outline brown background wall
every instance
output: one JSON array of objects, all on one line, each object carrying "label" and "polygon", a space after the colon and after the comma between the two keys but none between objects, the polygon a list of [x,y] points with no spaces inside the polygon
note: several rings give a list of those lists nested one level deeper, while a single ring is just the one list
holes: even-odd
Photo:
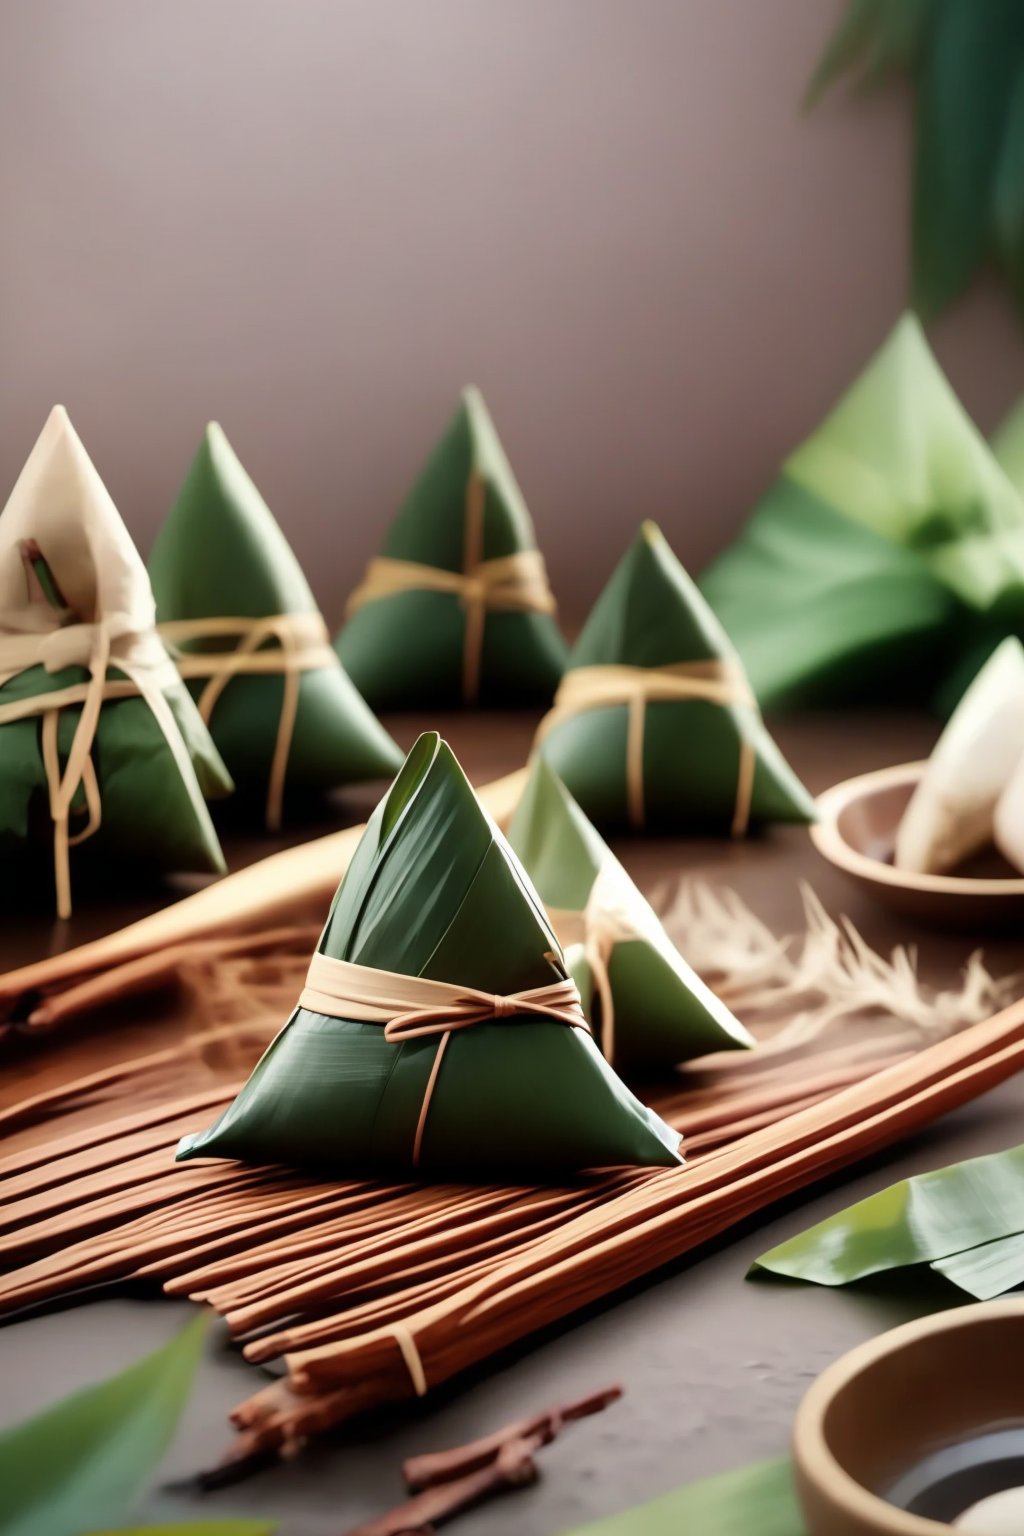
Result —
[{"label": "brown background wall", "polygon": [[[904,304],[909,101],[899,88],[865,105],[839,94],[808,119],[797,111],[802,86],[838,11],[834,0],[0,0],[0,487],[9,487],[52,402],[63,399],[144,550],[185,471],[205,419],[218,417],[279,517],[333,618],[466,379],[484,388],[530,503],[564,608],[584,611],[640,516],[656,516],[695,571],[732,534],[779,463],[875,347]],[[1024,346],[1003,294],[988,284],[932,332],[942,362],[986,430],[1024,386]]]}]

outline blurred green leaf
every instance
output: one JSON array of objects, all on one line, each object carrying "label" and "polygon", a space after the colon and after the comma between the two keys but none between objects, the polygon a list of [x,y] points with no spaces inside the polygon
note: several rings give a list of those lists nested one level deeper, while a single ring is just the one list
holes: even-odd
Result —
[{"label": "blurred green leaf", "polygon": [[844,74],[856,74],[858,88],[871,90],[891,74],[911,69],[916,62],[936,0],[851,0],[837,28],[830,38],[809,83],[805,97],[805,107],[813,107],[829,87]]},{"label": "blurred green leaf", "polygon": [[991,209],[1011,99],[1024,47],[1024,11],[1017,0],[987,0],[983,6],[958,0],[939,0],[935,24],[930,28],[919,66],[912,223],[912,291],[914,304],[923,315],[931,317],[962,292],[991,248]]},{"label": "blurred green leaf", "polygon": [[789,1459],[763,1461],[720,1475],[691,1483],[638,1507],[573,1530],[565,1536],[771,1536],[805,1536],[805,1527],[796,1498]]},{"label": "blurred green leaf", "polygon": [[894,73],[906,73],[917,87],[911,230],[911,291],[915,307],[928,318],[961,294],[986,258],[994,254],[1007,275],[1024,316],[1024,5],[1011,0],[850,0],[809,82],[804,104],[810,108],[839,77],[849,75],[860,90],[870,89]]},{"label": "blurred green leaf", "polygon": [[1005,131],[994,183],[992,218],[996,252],[1012,286],[1020,313],[1024,316],[1024,63],[1017,68],[1010,95]]},{"label": "blurred green leaf", "polygon": [[161,1349],[108,1380],[78,1392],[0,1436],[0,1536],[77,1536],[84,1529],[107,1525],[127,1515],[165,1453],[184,1409],[202,1350],[207,1320],[200,1316]]}]

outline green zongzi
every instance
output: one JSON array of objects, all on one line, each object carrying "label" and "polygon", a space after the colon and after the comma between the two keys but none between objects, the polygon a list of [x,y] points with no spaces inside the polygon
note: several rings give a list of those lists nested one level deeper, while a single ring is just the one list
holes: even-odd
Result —
[{"label": "green zongzi", "polygon": [[929,347],[917,318],[907,314],[821,427],[790,457],[739,539],[703,576],[701,587],[738,648],[763,707],[792,702],[838,704],[852,700],[925,702],[941,694],[951,704],[1000,637],[1024,631],[1024,502],[956,397]]},{"label": "green zongzi", "polygon": [[537,745],[582,808],[598,825],[640,828],[693,827],[744,834],[752,823],[813,820],[814,804],[768,735],[741,665],[725,632],[653,523],[646,522],[614,572],[575,643],[554,706],[539,728]]},{"label": "green zongzi", "polygon": [[237,784],[265,792],[267,825],[279,827],[285,785],[321,790],[357,781],[392,776],[401,762],[401,753],[343,672],[304,574],[273,515],[218,425],[211,423],[155,546],[149,563],[160,629]]},{"label": "green zongzi", "polygon": [[93,837],[106,852],[179,870],[223,871],[223,857],[203,796],[227,793],[232,784],[205,727],[154,629],[154,600],[145,569],[111,499],[62,407],[54,408],[0,516],[0,844],[9,852],[52,842],[59,914],[70,914],[70,847]]},{"label": "green zongzi", "polygon": [[584,1012],[598,1032],[603,1053],[619,1071],[673,1067],[678,1062],[720,1050],[752,1046],[754,1039],[683,959],[650,906],[612,852],[542,756],[536,757],[521,801],[508,827],[508,838],[540,895],[584,1000]]},{"label": "green zongzi", "polygon": [[540,901],[507,844],[478,801],[449,748],[434,734],[416,743],[393,786],[371,819],[335,899],[298,1006],[232,1105],[210,1130],[184,1139],[178,1157],[217,1156],[339,1169],[386,1167],[475,1178],[502,1173],[529,1180],[602,1165],[678,1163],[678,1135],[630,1094],[595,1047]]},{"label": "green zongzi", "polygon": [[549,703],[563,669],[566,647],[554,617],[555,605],[524,500],[480,392],[467,387],[453,419],[391,527],[381,556],[370,564],[363,582],[350,599],[348,621],[335,642],[342,662],[364,696],[378,709],[458,704],[523,705]]}]

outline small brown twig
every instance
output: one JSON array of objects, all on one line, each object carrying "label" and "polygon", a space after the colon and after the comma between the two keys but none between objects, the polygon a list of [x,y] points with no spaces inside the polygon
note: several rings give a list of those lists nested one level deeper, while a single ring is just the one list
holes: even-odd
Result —
[{"label": "small brown twig", "polygon": [[622,1387],[613,1385],[579,1400],[508,1425],[490,1435],[451,1450],[414,1457],[403,1463],[403,1476],[415,1496],[384,1515],[354,1528],[346,1536],[430,1536],[437,1526],[495,1494],[536,1482],[538,1473],[533,1454],[556,1438],[565,1424],[601,1411],[622,1396]]},{"label": "small brown twig", "polygon": [[506,1440],[488,1464],[453,1480],[433,1485],[384,1515],[352,1529],[347,1536],[430,1536],[437,1526],[499,1492],[512,1490],[534,1483],[539,1475],[532,1455],[547,1441],[541,1433],[529,1437]]},{"label": "small brown twig", "polygon": [[491,1463],[507,1444],[541,1435],[543,1445],[551,1442],[566,1424],[601,1411],[622,1396],[622,1387],[613,1385],[575,1401],[505,1426],[492,1434],[459,1447],[409,1458],[403,1465],[403,1475],[410,1490],[414,1492],[464,1476]]}]

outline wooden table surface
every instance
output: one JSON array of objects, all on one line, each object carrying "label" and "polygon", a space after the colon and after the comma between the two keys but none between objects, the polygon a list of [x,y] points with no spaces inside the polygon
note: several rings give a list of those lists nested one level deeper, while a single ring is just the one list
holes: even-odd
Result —
[{"label": "wooden table surface", "polygon": [[[887,1326],[956,1298],[938,1279],[924,1287],[886,1283],[840,1292],[743,1279],[752,1259],[765,1248],[899,1177],[1024,1141],[1024,1086],[1013,1080],[886,1155],[746,1224],[724,1240],[438,1392],[421,1404],[348,1428],[295,1461],[205,1497],[182,1480],[227,1444],[226,1414],[259,1383],[218,1325],[189,1411],[163,1471],[167,1482],[144,1507],[147,1519],[248,1514],[279,1520],[282,1536],[335,1536],[400,1499],[403,1456],[458,1443],[532,1410],[617,1380],[626,1397],[603,1415],[574,1427],[543,1456],[541,1483],[464,1517],[455,1528],[473,1536],[551,1536],[660,1493],[684,1481],[785,1450],[794,1409],[806,1385],[831,1359]],[[748,842],[629,839],[615,849],[645,891],[686,874],[731,886],[779,934],[802,928],[800,884],[807,880],[832,914],[847,913],[872,945],[887,951],[897,941],[917,945],[925,977],[949,982],[979,945],[998,975],[1024,969],[1024,936],[933,932],[895,919],[817,858],[802,828],[782,828]],[[0,1425],[17,1421],[66,1392],[112,1372],[166,1339],[193,1309],[137,1288],[100,1294],[0,1327]],[[893,713],[776,721],[781,747],[814,792],[850,774],[926,755],[938,729],[933,721]],[[10,881],[0,882],[0,967],[9,968],[120,926],[195,886],[186,880],[132,890],[96,885],[67,925],[50,920],[41,890],[28,905]],[[475,782],[482,783],[522,763],[535,722],[526,716],[466,715],[439,722]],[[296,840],[363,818],[375,796],[361,793],[338,799],[326,821],[321,807],[303,807],[289,839],[275,841],[227,830],[224,842],[232,869]],[[3,1063],[5,1099],[25,1080],[48,1072],[42,1053],[61,1049],[56,1038]],[[432,721],[397,716],[386,722],[404,746]]]}]

